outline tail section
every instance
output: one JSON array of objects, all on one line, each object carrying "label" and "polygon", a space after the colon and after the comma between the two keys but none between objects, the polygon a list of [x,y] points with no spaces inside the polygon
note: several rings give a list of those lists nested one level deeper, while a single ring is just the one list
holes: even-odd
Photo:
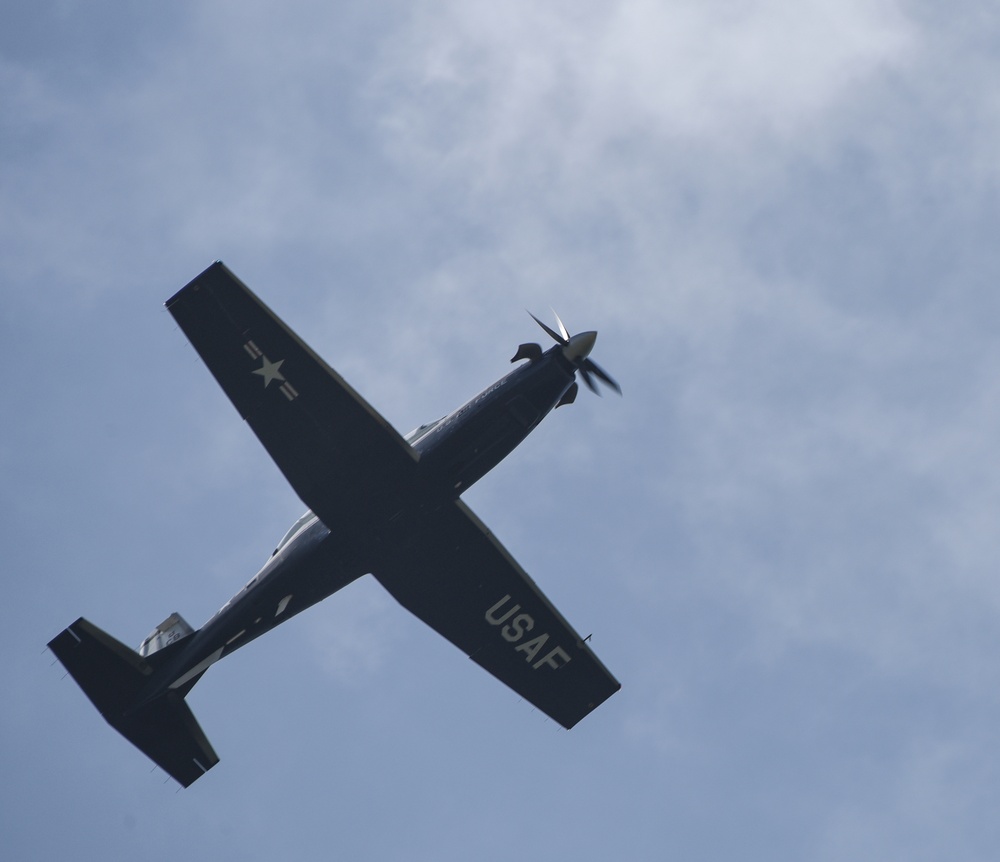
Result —
[{"label": "tail section", "polygon": [[187,787],[218,762],[218,758],[179,691],[170,691],[145,704],[140,700],[154,672],[154,666],[143,657],[81,617],[49,642],[50,648],[101,713],[105,720],[181,784]]}]

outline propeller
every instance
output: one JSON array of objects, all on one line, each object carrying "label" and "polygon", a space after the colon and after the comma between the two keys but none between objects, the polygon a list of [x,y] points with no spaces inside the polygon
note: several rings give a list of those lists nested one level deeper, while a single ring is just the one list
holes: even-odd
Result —
[{"label": "propeller", "polygon": [[528,313],[542,329],[559,344],[563,346],[563,354],[580,372],[587,387],[596,394],[600,395],[599,389],[592,378],[596,377],[620,395],[621,391],[619,384],[589,357],[597,337],[597,331],[586,331],[571,336],[558,315],[553,310],[559,330],[555,331],[530,312]]}]

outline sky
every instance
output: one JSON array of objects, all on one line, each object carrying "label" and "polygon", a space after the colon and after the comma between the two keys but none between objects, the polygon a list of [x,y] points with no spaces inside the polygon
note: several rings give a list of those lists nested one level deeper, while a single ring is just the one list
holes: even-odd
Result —
[{"label": "sky", "polygon": [[[1000,460],[1000,289],[1000,11],[969,0],[676,0],[332,3],[315,0],[182,0],[167,4],[7,0],[0,30],[0,476],[4,598],[0,676],[0,853],[8,859],[693,860],[993,860],[1000,803]],[[546,338],[524,311],[600,333],[593,356],[624,388],[559,410],[464,497],[622,682],[623,690],[568,732],[477,668],[365,577],[212,668],[187,699],[222,762],[185,791],[107,726],[44,645],[80,615],[133,646],[173,610],[198,627],[250,578],[303,507],[161,305],[215,259],[221,259],[402,433],[455,408],[506,372],[517,343]]]}]

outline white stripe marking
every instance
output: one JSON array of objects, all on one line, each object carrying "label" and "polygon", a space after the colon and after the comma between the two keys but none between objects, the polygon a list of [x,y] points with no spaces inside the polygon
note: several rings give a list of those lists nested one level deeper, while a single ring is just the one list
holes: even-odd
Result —
[{"label": "white stripe marking", "polygon": [[281,599],[278,605],[275,613],[275,617],[281,615],[285,610],[289,602],[293,596],[290,594]]},{"label": "white stripe marking", "polygon": [[224,648],[219,648],[196,666],[192,668],[176,680],[170,686],[171,689],[177,689],[192,678],[208,668],[212,664],[220,659]]}]

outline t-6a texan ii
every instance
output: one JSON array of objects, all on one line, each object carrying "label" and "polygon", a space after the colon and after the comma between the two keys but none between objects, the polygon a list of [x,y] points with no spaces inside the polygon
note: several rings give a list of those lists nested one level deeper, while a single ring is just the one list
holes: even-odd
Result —
[{"label": "t-6a texan ii", "polygon": [[402,437],[219,261],[168,300],[166,306],[223,389],[309,510],[290,528],[261,570],[197,632],[176,613],[169,616],[133,651],[85,619],[77,619],[48,645],[108,722],[186,788],[220,760],[183,699],[213,663],[369,572],[404,606],[501,681],[560,724],[570,729],[621,686],[518,564],[460,499],[461,493],[507,456],[552,409],[572,402],[577,393],[576,373],[596,392],[595,378],[620,392],[618,385],[589,358],[597,333],[568,334],[560,320],[558,332],[535,320],[558,343],[544,352],[538,344],[521,344],[512,361],[523,363],[454,412]]}]

